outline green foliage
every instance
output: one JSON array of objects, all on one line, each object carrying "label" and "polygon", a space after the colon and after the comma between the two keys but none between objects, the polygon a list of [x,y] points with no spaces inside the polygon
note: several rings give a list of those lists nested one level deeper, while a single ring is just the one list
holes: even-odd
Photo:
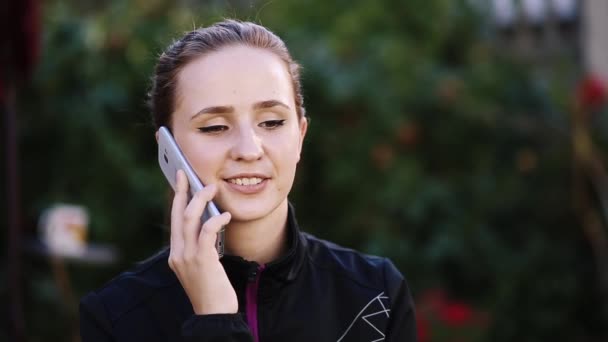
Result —
[{"label": "green foliage", "polygon": [[[144,0],[103,2],[47,2],[44,9],[43,55],[33,81],[21,95],[19,119],[22,158],[23,200],[27,222],[34,222],[42,209],[54,202],[81,203],[91,210],[91,240],[118,245],[123,261],[110,269],[87,267],[74,268],[77,295],[89,290],[111,275],[163,245],[167,218],[168,190],[157,166],[154,134],[144,102],[156,55],[182,31],[229,17],[260,22],[282,36],[303,68],[305,103],[311,123],[292,198],[302,225],[308,231],[350,247],[390,257],[406,275],[415,295],[427,288],[443,287],[452,295],[489,312],[489,329],[484,329],[486,341],[568,341],[605,333],[599,308],[584,310],[596,297],[592,260],[571,207],[570,175],[571,163],[566,105],[555,100],[566,96],[575,67],[539,80],[529,67],[508,59],[490,43],[482,17],[463,0],[357,1],[206,2],[202,5]],[[33,341],[54,328],[38,314],[53,301],[33,298],[30,315]],[[40,299],[48,292],[43,282],[31,290]]]}]

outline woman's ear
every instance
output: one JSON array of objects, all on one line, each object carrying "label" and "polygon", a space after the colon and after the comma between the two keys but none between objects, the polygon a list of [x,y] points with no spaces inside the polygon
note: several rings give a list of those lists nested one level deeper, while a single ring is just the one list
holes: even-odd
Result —
[{"label": "woman's ear", "polygon": [[299,121],[300,135],[300,139],[298,149],[298,162],[300,159],[303,144],[307,131],[309,121],[308,117],[304,116],[302,116]]}]

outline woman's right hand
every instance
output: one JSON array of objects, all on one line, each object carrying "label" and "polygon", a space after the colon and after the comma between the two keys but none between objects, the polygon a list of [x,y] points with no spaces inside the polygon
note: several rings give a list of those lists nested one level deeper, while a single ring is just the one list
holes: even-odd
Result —
[{"label": "woman's right hand", "polygon": [[195,313],[199,315],[207,314],[236,313],[238,309],[238,302],[236,294],[220,262],[215,245],[218,231],[229,222],[231,217],[229,213],[225,212],[208,220],[201,226],[201,217],[206,204],[216,195],[217,187],[211,184],[195,194],[189,204],[187,200],[189,183],[184,172],[180,169],[177,173],[177,189],[173,202],[171,216],[171,237],[169,261],[169,265],[178,278],[182,286],[186,291]]}]

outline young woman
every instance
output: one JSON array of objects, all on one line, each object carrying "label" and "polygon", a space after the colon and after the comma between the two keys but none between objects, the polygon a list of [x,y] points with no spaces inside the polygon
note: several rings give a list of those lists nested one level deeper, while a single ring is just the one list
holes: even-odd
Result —
[{"label": "young woman", "polygon": [[[281,39],[263,27],[252,23],[227,20],[188,33],[169,47],[159,58],[150,95],[150,104],[157,127],[167,126],[206,188],[188,200],[188,182],[182,170],[177,173],[178,187],[172,205],[170,247],[83,298],[80,309],[82,342],[100,341],[415,341],[414,308],[406,280],[388,259],[361,254],[301,232],[296,221],[294,209],[288,201],[307,128],[298,68]],[[200,217],[207,202],[213,200],[224,212],[200,225]],[[226,226],[226,255],[220,258],[214,246],[217,231]]]}]

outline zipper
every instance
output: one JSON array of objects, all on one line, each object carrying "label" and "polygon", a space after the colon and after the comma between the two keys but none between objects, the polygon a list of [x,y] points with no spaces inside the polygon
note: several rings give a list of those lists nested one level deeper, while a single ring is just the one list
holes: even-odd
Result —
[{"label": "zipper", "polygon": [[258,329],[258,320],[257,316],[258,308],[257,296],[259,287],[259,283],[261,274],[265,267],[265,265],[259,265],[249,274],[248,279],[246,290],[246,311],[247,323],[252,333],[255,342],[259,342]]}]

